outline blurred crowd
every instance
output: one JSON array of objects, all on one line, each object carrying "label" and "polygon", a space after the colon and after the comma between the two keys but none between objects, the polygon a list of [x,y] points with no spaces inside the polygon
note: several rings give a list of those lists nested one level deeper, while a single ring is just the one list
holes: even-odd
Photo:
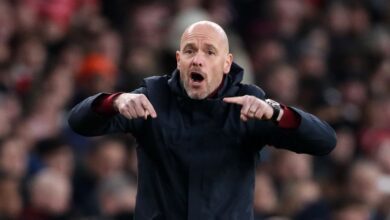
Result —
[{"label": "blurred crowd", "polygon": [[139,86],[145,76],[169,74],[176,68],[175,52],[178,48],[181,34],[185,27],[195,21],[210,20],[219,23],[227,31],[235,61],[246,69],[244,82],[257,84],[265,90],[269,97],[287,105],[299,107],[317,115],[335,128],[338,138],[337,148],[326,157],[311,157],[269,147],[263,148],[256,176],[254,207],[256,220],[287,219],[384,220],[390,218],[390,2],[386,0],[345,1],[333,0],[146,0],[0,0],[0,219],[31,220],[62,219],[130,219],[134,210],[137,187],[136,141],[128,134],[91,138],[81,137],[70,130],[67,124],[67,113],[74,104],[90,95],[100,92],[131,91]]}]

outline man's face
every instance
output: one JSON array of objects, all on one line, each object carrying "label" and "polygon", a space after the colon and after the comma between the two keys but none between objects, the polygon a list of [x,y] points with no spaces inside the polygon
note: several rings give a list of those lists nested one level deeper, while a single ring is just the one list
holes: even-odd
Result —
[{"label": "man's face", "polygon": [[209,24],[202,23],[200,24],[196,24],[187,29],[184,33],[181,40],[180,51],[176,51],[177,64],[180,74],[181,82],[189,97],[193,99],[205,99],[218,88],[222,81],[223,75],[229,73],[232,60],[232,55],[228,53],[228,44],[226,36],[215,27]]}]

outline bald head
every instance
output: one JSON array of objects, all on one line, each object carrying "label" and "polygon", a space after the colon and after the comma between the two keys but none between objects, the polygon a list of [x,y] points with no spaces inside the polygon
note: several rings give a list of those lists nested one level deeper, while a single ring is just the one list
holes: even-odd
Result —
[{"label": "bald head", "polygon": [[228,39],[225,32],[218,24],[207,21],[202,21],[190,25],[184,32],[181,39],[180,50],[176,51],[177,67],[180,73],[181,82],[189,97],[193,99],[204,99],[214,92],[222,82],[224,75],[229,73],[231,65],[233,61],[233,55],[229,51],[229,46]]},{"label": "bald head", "polygon": [[229,52],[229,45],[228,38],[225,32],[221,26],[216,23],[209,21],[200,21],[195,23],[194,23],[187,27],[183,33],[181,39],[180,47],[182,50],[183,42],[186,40],[191,37],[196,36],[201,36],[206,34],[213,36],[213,38],[221,43],[222,48],[219,49],[221,49],[227,53]]}]

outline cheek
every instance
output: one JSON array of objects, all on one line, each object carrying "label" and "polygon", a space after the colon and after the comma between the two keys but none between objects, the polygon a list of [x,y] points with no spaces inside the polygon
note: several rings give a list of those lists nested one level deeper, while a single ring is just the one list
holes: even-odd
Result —
[{"label": "cheek", "polygon": [[208,83],[212,89],[217,88],[220,84],[222,80],[223,75],[221,74],[222,75],[218,75],[212,76],[209,78]]},{"label": "cheek", "polygon": [[187,75],[183,73],[185,72],[185,71],[181,69],[179,69],[180,73],[180,76],[181,80],[186,81],[187,79]]},{"label": "cheek", "polygon": [[180,75],[181,77],[185,77],[185,73],[186,73],[188,69],[185,65],[181,64],[178,66],[178,70],[180,71]]},{"label": "cheek", "polygon": [[187,69],[191,62],[190,60],[184,57],[181,57],[180,61],[177,62],[177,65],[179,69]]}]

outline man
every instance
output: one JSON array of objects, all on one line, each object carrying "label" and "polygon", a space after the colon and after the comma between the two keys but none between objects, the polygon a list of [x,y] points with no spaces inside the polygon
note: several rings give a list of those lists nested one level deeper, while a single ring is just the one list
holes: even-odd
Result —
[{"label": "man", "polygon": [[177,69],[169,76],[153,77],[145,79],[143,86],[131,93],[99,94],[88,98],[72,109],[69,120],[70,126],[78,133],[87,136],[92,136],[118,132],[130,132],[135,136],[140,146],[137,150],[139,179],[135,215],[137,220],[156,219],[180,220],[235,219],[240,220],[253,219],[253,209],[254,173],[257,152],[266,144],[302,153],[317,155],[327,154],[334,148],[336,141],[333,129],[315,117],[298,109],[280,106],[275,102],[264,102],[264,92],[256,86],[240,84],[244,70],[233,62],[233,56],[229,52],[228,39],[223,29],[217,24],[207,21],[201,21],[193,24],[186,29],[181,38],[180,51],[176,51]]},{"label": "man", "polygon": [[51,168],[47,168],[42,170],[33,177],[28,183],[28,194],[29,202],[23,211],[21,219],[28,220],[33,220],[66,219],[70,219],[70,204],[72,192],[72,188],[70,178],[60,173],[56,170]]}]

